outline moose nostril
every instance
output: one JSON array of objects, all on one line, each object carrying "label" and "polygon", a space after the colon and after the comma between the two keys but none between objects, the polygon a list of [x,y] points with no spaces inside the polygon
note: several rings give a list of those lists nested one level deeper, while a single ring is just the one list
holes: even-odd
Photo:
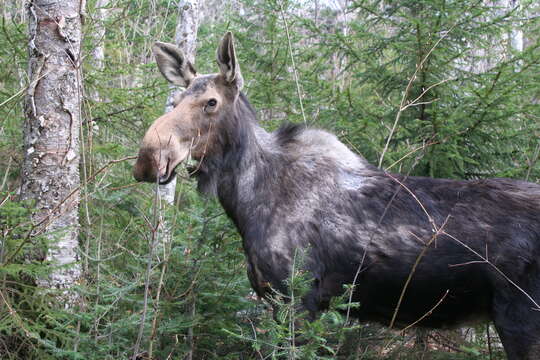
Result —
[{"label": "moose nostril", "polygon": [[133,170],[133,174],[134,178],[138,181],[149,182],[155,182],[159,174],[157,174],[158,170],[155,161],[155,150],[151,148],[141,148],[135,165]]},{"label": "moose nostril", "polygon": [[135,166],[133,170],[133,177],[134,177],[136,181],[140,182],[144,180],[143,179],[141,172],[137,166]]},{"label": "moose nostril", "polygon": [[147,168],[141,165],[137,164],[134,169],[133,171],[133,175],[136,181],[141,182],[153,182],[152,179],[152,172]]}]

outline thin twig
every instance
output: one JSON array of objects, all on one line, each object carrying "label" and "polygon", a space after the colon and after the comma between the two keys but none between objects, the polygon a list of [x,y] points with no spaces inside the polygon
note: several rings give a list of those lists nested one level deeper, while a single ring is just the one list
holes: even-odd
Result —
[{"label": "thin twig", "polygon": [[426,102],[418,102],[427,92],[433,88],[446,82],[451,80],[450,77],[449,79],[445,79],[433,84],[427,88],[415,99],[413,101],[408,103],[403,109],[403,111],[405,110],[410,106],[416,105],[425,104],[433,102],[434,101]]},{"label": "thin twig", "polygon": [[525,181],[528,181],[532,170],[535,164],[538,160],[540,156],[540,142],[538,142],[532,158],[529,162],[528,160],[528,167],[527,172],[525,177]]},{"label": "thin twig", "polygon": [[435,309],[441,304],[449,293],[449,291],[451,290],[447,289],[441,298],[431,309],[418,319],[417,320],[406,327],[401,331],[402,333],[414,326],[424,319],[426,317],[432,314]]},{"label": "thin twig", "polygon": [[430,89],[439,84],[442,84],[444,81],[438,83],[431,86],[426,90],[417,98],[412,102],[406,105],[406,101],[410,91],[413,83],[416,79],[418,73],[434,50],[443,39],[446,38],[455,26],[454,24],[451,28],[440,37],[416,67],[415,71],[411,77],[403,94],[397,114],[389,135],[385,144],[385,146],[379,160],[378,167],[381,168],[384,157],[388,149],[391,140],[394,134],[401,116],[402,112],[417,101]]},{"label": "thin twig", "polygon": [[430,214],[428,212],[424,206],[413,192],[399,180],[390,174],[389,173],[385,173],[385,175],[389,177],[396,182],[410,194],[415,200],[419,205],[427,217],[430,224],[431,224],[433,233],[434,232],[438,232],[438,228],[434,220]]},{"label": "thin twig", "polygon": [[[34,233],[34,230],[42,226],[45,228],[50,223],[63,214],[61,213],[54,215],[57,210],[70,198],[80,190],[82,186],[80,185],[74,189],[55,206],[49,213],[49,214],[37,223],[32,225],[19,245],[2,264],[3,266],[9,263],[19,252],[30,239],[33,236],[38,235],[39,233]],[[112,165],[121,162],[128,160],[135,159],[136,155],[123,158],[109,161],[109,162],[89,177],[86,182],[87,184],[94,180],[99,174],[103,172]],[[28,224],[28,222],[16,225],[19,226],[24,226]]]},{"label": "thin twig", "polygon": [[402,302],[404,298],[406,291],[415,272],[417,267],[427,251],[440,234],[442,234],[442,230],[446,224],[450,216],[447,217],[442,225],[426,244],[418,256],[410,272],[409,273],[405,283],[401,292],[390,323],[389,326],[390,330],[394,324],[399,310]]},{"label": "thin twig", "polygon": [[491,338],[489,330],[490,325],[488,322],[486,325],[486,331],[487,341],[488,349],[489,359],[492,360],[493,358],[492,348],[491,343]]},{"label": "thin twig", "polygon": [[486,258],[466,244],[455,237],[453,235],[449,234],[443,230],[442,233],[455,241],[477,256],[490,266],[506,280],[516,288],[520,292],[528,298],[534,306],[533,310],[540,311],[540,305],[525,291],[505,274],[496,266],[492,263]]},{"label": "thin twig", "polygon": [[[444,300],[448,294],[449,293],[449,289],[447,289],[445,293],[443,295],[431,309],[430,309],[419,318],[412,323],[407,326],[400,331],[399,334],[403,334],[404,332],[417,324],[425,318],[433,313],[433,312]],[[383,346],[383,350],[384,349],[388,348],[391,342],[395,340],[395,338],[399,335],[395,335]]]},{"label": "thin twig", "polygon": [[291,41],[290,36],[289,29],[282,3],[283,2],[279,1],[280,11],[282,18],[284,22],[288,43],[288,47],[291,60],[296,87],[298,97],[304,124],[307,124],[303,103],[302,97],[302,93],[300,88],[299,79],[295,62],[293,54]]},{"label": "thin twig", "polygon": [[296,352],[295,345],[295,300],[294,287],[295,283],[294,280],[296,268],[297,249],[295,249],[293,260],[291,275],[290,292],[290,303],[291,305],[289,311],[289,335],[291,339],[291,345],[288,350],[289,354],[288,358],[295,360],[295,350]]},{"label": "thin twig", "polygon": [[2,183],[0,186],[0,191],[2,191],[7,181],[7,180],[10,170],[13,158],[14,157],[10,157],[8,161],[8,163],[6,171],[4,175]]},{"label": "thin twig", "polygon": [[420,150],[422,150],[428,147],[440,143],[437,141],[433,141],[428,143],[427,143],[420,146],[410,151],[399,159],[386,168],[385,167],[385,171],[388,171],[397,164],[399,163],[405,159],[410,156],[414,153]]},{"label": "thin twig", "polygon": [[153,217],[154,223],[152,233],[149,244],[149,250],[145,275],[145,276],[143,306],[137,338],[134,347],[132,358],[132,360],[137,360],[139,354],[139,350],[143,335],[148,309],[148,304],[150,288],[150,281],[152,269],[152,263],[155,247],[158,241],[159,217],[158,218],[159,208],[158,200],[159,196],[159,183],[156,181]]},{"label": "thin twig", "polygon": [[21,318],[17,313],[17,311],[12,308],[9,303],[4,296],[3,292],[1,290],[0,292],[0,296],[6,305],[8,309],[9,313],[15,320],[18,326],[22,329],[26,336],[30,338],[35,339],[38,337],[32,333],[28,330],[25,328],[24,323]]}]

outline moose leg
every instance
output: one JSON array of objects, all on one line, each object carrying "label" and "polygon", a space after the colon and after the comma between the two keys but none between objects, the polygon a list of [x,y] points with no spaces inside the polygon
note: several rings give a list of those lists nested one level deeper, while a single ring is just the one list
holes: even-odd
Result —
[{"label": "moose leg", "polygon": [[[535,360],[540,359],[540,309],[535,309],[533,303],[524,294],[513,291],[512,297],[507,294],[495,296],[493,304],[493,320],[498,333],[500,337],[509,360]],[[535,292],[527,293],[534,298]]]}]

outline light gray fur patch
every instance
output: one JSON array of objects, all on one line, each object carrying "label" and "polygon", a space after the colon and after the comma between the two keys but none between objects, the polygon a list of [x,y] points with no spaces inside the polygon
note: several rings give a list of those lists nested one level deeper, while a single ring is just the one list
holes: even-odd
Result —
[{"label": "light gray fur patch", "polygon": [[245,203],[250,201],[252,194],[254,190],[255,174],[255,166],[256,165],[252,164],[243,171],[242,175],[239,179],[239,199],[241,203]]},{"label": "light gray fur patch", "polygon": [[327,157],[334,161],[340,167],[347,169],[354,169],[358,170],[366,168],[365,161],[354,153],[346,146],[334,135],[325,131],[317,129],[307,129],[298,136],[298,139],[305,155],[314,154]]},{"label": "light gray fur patch", "polygon": [[331,214],[327,216],[324,216],[320,222],[321,229],[326,232],[331,233],[338,237],[350,231],[350,219],[339,217],[335,215]]},{"label": "light gray fur patch", "polygon": [[349,171],[340,170],[337,179],[339,187],[346,190],[358,190],[367,184],[367,181],[365,177],[348,172]]},{"label": "light gray fur patch", "polygon": [[[357,190],[367,184],[369,180],[359,174],[368,166],[366,161],[355,154],[339,141],[337,137],[325,131],[316,129],[307,129],[298,134],[295,141],[282,148],[276,146],[275,134],[269,134],[255,127],[256,144],[269,153],[282,152],[292,161],[289,165],[290,169],[297,167],[298,172],[314,172],[319,175],[315,184],[308,183],[312,177],[308,176],[305,183],[290,182],[289,194],[295,194],[290,198],[286,199],[287,204],[281,203],[277,214],[272,214],[278,218],[286,219],[289,224],[303,224],[307,226],[315,217],[315,211],[322,211],[331,205],[329,199],[338,189]],[[358,229],[351,225],[354,221],[346,217],[339,217],[331,212],[326,216],[321,217],[318,225],[324,233],[333,235],[336,240],[336,249],[343,249],[346,245],[346,239],[357,234],[365,233],[366,228]],[[285,259],[290,262],[293,254],[290,249],[307,247],[309,244],[296,243],[297,239],[302,238],[289,233],[286,227],[273,227],[273,232],[268,240],[270,255],[273,259]],[[255,168],[248,168],[239,183],[242,189],[253,186]],[[359,238],[358,243],[359,248],[368,240]],[[311,185],[316,187],[311,191]],[[321,171],[327,172],[323,176]],[[340,169],[335,172],[335,168]],[[322,176],[324,181],[320,181]]]},{"label": "light gray fur patch", "polygon": [[270,244],[271,252],[273,257],[277,255],[288,260],[291,260],[290,247],[290,240],[288,236],[283,228],[279,228],[277,232],[267,244]]}]

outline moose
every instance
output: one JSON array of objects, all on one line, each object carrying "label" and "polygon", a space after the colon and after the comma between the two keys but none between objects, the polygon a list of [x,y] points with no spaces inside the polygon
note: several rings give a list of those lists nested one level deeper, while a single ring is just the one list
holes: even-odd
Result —
[{"label": "moose", "polygon": [[137,181],[167,184],[175,175],[175,168],[190,157],[197,163],[191,170],[201,193],[216,196],[242,237],[250,284],[260,297],[272,297],[277,292],[285,294],[296,256],[304,255],[303,268],[312,278],[311,287],[301,302],[305,310],[314,315],[328,307],[331,297],[342,295],[347,284],[352,286],[352,300],[361,304],[350,313],[362,321],[372,321],[403,327],[413,324],[429,328],[447,328],[480,319],[493,320],[509,360],[540,359],[540,184],[510,179],[457,180],[407,176],[389,173],[369,164],[364,158],[354,153],[329,132],[300,125],[286,124],[270,133],[258,124],[255,111],[242,91],[243,79],[235,53],[232,34],[227,32],[217,48],[218,74],[200,75],[178,48],[171,44],[157,42],[153,48],[159,70],[169,82],[187,88],[175,100],[174,109],[155,120],[144,135],[133,173]]}]

